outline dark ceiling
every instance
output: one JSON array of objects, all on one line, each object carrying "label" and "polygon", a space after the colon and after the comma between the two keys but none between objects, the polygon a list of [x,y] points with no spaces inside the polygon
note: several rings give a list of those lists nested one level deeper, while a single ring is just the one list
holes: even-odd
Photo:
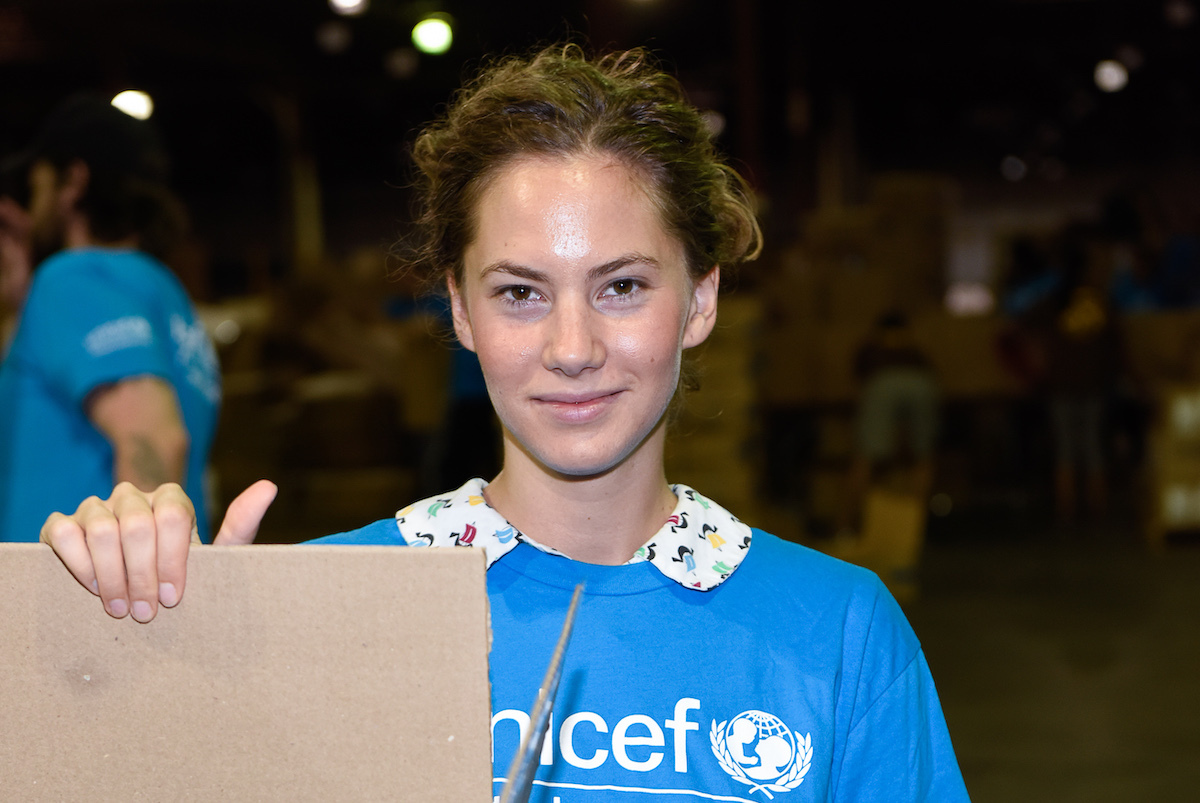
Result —
[{"label": "dark ceiling", "polygon": [[[278,171],[280,108],[296,111],[299,135],[315,155],[332,199],[404,180],[404,145],[484,53],[519,50],[567,35],[588,37],[594,45],[648,45],[679,73],[695,100],[726,115],[725,146],[769,193],[784,194],[807,179],[801,164],[812,157],[837,108],[851,109],[859,157],[868,169],[909,168],[995,176],[1005,154],[1056,165],[1060,174],[1193,160],[1200,144],[1200,24],[1194,0],[974,0],[954,2],[884,2],[880,0],[713,0],[574,0],[519,2],[373,0],[365,16],[339,19],[322,0],[11,0],[0,5],[0,148],[23,145],[39,117],[63,94],[86,87],[114,91],[134,85],[151,91],[159,105],[157,119],[176,155],[176,180],[197,196],[254,196]],[[408,45],[408,31],[421,12],[447,11],[457,22],[456,44],[445,57],[421,57],[413,74],[399,78],[384,67],[391,52]],[[1120,57],[1131,66],[1129,86],[1116,94],[1101,93],[1091,79],[1097,60]],[[350,34],[346,49],[332,54],[318,46],[318,30],[334,22]]]}]

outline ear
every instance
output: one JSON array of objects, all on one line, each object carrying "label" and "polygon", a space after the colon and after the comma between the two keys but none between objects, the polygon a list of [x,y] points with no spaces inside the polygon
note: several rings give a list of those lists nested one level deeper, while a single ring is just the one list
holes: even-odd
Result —
[{"label": "ear", "polygon": [[719,266],[714,266],[709,272],[694,284],[688,318],[685,324],[682,346],[686,348],[694,347],[704,342],[714,327],[716,319],[720,271]]},{"label": "ear", "polygon": [[474,338],[465,299],[452,275],[447,281],[450,296],[453,325],[456,335],[462,346],[474,353],[475,349]]},{"label": "ear", "polygon": [[58,190],[60,202],[64,211],[74,209],[85,196],[90,180],[90,170],[87,164],[81,160],[76,159],[69,163],[60,173]]}]

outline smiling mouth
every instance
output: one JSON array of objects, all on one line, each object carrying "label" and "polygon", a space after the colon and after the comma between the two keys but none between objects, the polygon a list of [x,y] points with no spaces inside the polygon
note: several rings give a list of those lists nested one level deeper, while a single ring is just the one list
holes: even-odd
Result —
[{"label": "smiling mouth", "polygon": [[603,414],[612,402],[620,395],[622,391],[615,391],[599,394],[589,394],[585,396],[551,396],[535,397],[534,401],[549,409],[556,418],[568,423],[586,423]]},{"label": "smiling mouth", "polygon": [[549,396],[535,397],[535,400],[549,404],[579,406],[585,405],[614,398],[620,391],[614,391],[579,396],[570,395],[562,396]]}]

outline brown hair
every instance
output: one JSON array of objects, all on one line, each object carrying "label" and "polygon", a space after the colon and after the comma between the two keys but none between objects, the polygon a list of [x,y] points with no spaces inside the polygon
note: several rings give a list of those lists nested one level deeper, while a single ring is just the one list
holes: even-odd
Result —
[{"label": "brown hair", "polygon": [[87,215],[91,234],[100,242],[115,242],[137,234],[141,249],[163,258],[180,239],[187,229],[187,214],[181,202],[168,188],[169,159],[157,129],[149,121],[137,120],[116,108],[101,95],[82,93],[65,98],[48,116],[25,158],[31,162],[44,160],[54,167],[61,181],[68,166],[77,161],[87,164],[88,185],[77,207]]},{"label": "brown hair", "polygon": [[719,157],[699,111],[685,100],[680,84],[661,69],[647,50],[635,49],[590,59],[577,44],[550,46],[527,57],[508,57],[491,64],[456,94],[445,114],[422,132],[413,146],[419,209],[414,250],[405,261],[441,284],[449,275],[460,281],[463,252],[474,236],[474,210],[479,196],[496,171],[522,156],[563,156],[592,153],[612,155],[645,177],[666,228],[682,241],[690,270],[697,279],[717,264],[727,268],[759,255],[762,236],[751,207],[749,190],[743,179]]}]

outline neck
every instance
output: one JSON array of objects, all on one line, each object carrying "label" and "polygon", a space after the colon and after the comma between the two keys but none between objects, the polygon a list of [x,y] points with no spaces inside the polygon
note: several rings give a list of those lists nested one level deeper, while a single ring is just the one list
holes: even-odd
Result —
[{"label": "neck", "polygon": [[573,477],[552,472],[529,457],[506,438],[504,468],[484,492],[489,503],[519,530],[538,542],[582,562],[610,565],[624,564],[665,524],[677,501],[665,479],[662,459],[664,431],[661,425],[635,452],[611,470],[591,477]]},{"label": "neck", "polygon": [[94,236],[85,215],[78,214],[69,217],[65,223],[63,243],[67,249],[87,248],[134,249],[138,247],[140,238],[135,234],[116,240],[102,240]]}]

